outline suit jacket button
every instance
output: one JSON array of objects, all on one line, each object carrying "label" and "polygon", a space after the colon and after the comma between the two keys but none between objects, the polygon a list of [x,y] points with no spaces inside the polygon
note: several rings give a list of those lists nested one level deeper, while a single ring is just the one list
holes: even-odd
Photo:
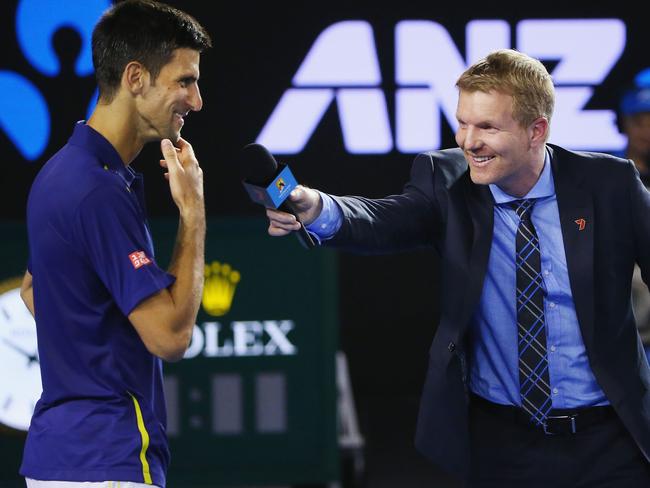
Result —
[{"label": "suit jacket button", "polygon": [[448,348],[449,352],[454,352],[456,346],[453,341],[448,344]]}]

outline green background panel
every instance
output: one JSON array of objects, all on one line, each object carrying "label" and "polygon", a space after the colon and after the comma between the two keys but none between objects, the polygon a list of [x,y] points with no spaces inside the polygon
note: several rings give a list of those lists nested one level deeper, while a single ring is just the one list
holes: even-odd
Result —
[{"label": "green background panel", "polygon": [[[167,394],[170,413],[176,415],[170,438],[172,457],[168,478],[168,486],[219,486],[243,484],[287,484],[320,483],[339,479],[336,415],[335,353],[337,346],[337,266],[335,254],[323,249],[304,250],[294,237],[280,239],[267,237],[264,219],[210,219],[206,245],[206,262],[227,263],[240,274],[230,310],[225,315],[211,316],[201,307],[196,326],[203,334],[206,322],[216,322],[220,325],[219,344],[232,339],[231,324],[240,321],[291,321],[294,327],[285,336],[295,349],[295,354],[275,355],[212,357],[205,356],[205,347],[193,357],[164,365],[165,377],[174,379],[176,388]],[[225,374],[237,375],[242,385],[241,431],[232,435],[214,432],[213,377]],[[284,398],[286,426],[278,432],[259,432],[256,420],[256,408],[264,407],[264,400],[257,397],[255,386],[257,375],[269,373],[284,378]],[[23,223],[2,222],[0,226],[1,242],[0,281],[22,275],[27,257],[26,232]],[[0,486],[23,486],[17,474],[24,438],[21,434],[5,431],[0,434]],[[151,221],[157,261],[163,267],[167,266],[173,249],[177,227],[177,221],[168,219]],[[255,340],[266,344],[273,339],[265,332]]]}]

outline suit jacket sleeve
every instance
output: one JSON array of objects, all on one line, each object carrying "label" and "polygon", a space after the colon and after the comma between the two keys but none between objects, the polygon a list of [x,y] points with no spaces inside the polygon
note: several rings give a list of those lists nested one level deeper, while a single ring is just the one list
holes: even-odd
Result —
[{"label": "suit jacket sleeve", "polygon": [[338,197],[332,196],[342,210],[343,218],[341,228],[331,240],[327,241],[326,245],[366,254],[381,254],[433,246],[441,228],[441,209],[436,196],[433,157],[429,154],[419,154],[414,161],[409,181],[400,195],[393,195],[380,199],[371,199],[355,196]]}]

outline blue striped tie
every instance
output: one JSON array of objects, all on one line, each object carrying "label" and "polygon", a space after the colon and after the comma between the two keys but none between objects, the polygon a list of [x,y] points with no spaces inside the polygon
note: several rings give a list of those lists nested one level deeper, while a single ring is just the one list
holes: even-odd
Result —
[{"label": "blue striped tie", "polygon": [[546,329],[544,315],[544,298],[545,292],[541,272],[541,261],[538,237],[531,220],[531,215],[535,200],[518,200],[510,204],[520,218],[516,239],[516,286],[520,388],[522,407],[531,417],[531,421],[538,425],[544,424],[546,417],[552,406],[548,366]]}]

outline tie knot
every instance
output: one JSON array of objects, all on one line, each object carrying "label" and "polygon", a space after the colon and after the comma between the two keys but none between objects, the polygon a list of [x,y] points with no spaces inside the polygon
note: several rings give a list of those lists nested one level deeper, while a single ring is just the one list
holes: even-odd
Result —
[{"label": "tie knot", "polygon": [[535,201],[534,199],[520,199],[522,200],[517,200],[510,202],[510,206],[515,210],[520,219],[524,219],[526,217],[530,217]]}]

